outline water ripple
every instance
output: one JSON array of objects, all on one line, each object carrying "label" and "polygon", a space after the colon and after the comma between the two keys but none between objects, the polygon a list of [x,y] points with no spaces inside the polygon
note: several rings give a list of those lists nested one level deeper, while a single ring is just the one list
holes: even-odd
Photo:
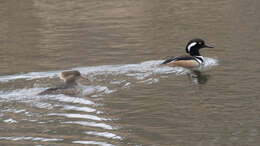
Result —
[{"label": "water ripple", "polygon": [[24,136],[20,137],[10,136],[12,137],[0,137],[0,139],[5,140],[12,140],[13,141],[24,140],[39,141],[43,142],[56,141],[61,141],[64,139],[49,138],[34,137],[28,137]]},{"label": "water ripple", "polygon": [[112,133],[108,132],[100,132],[92,131],[89,131],[85,132],[85,134],[99,136],[112,139],[117,139],[122,140],[123,138]]},{"label": "water ripple", "polygon": [[97,127],[109,130],[113,130],[118,128],[115,128],[107,124],[103,123],[90,122],[84,121],[69,121],[67,122],[61,122],[64,123],[71,124],[75,124],[84,126]]},{"label": "water ripple", "polygon": [[8,118],[10,119],[3,120],[3,122],[8,123],[17,123],[17,121],[12,119],[13,118]]},{"label": "water ripple", "polygon": [[71,110],[85,112],[94,112],[101,113],[95,109],[88,107],[80,107],[76,106],[64,105],[63,109],[66,110]]},{"label": "water ripple", "polygon": [[74,141],[71,143],[80,144],[86,144],[93,145],[106,146],[114,146],[114,145],[106,143],[107,142],[103,142],[89,141]]},{"label": "water ripple", "polygon": [[91,115],[85,114],[74,114],[60,113],[52,113],[47,115],[52,116],[63,116],[69,118],[76,118],[87,119],[99,121],[105,121],[109,119],[107,119],[98,117],[98,116]]}]

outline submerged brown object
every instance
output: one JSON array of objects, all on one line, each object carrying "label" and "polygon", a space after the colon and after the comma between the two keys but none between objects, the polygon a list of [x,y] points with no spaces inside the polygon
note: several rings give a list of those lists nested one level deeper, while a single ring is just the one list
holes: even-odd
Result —
[{"label": "submerged brown object", "polygon": [[64,84],[60,85],[59,86],[47,89],[39,94],[40,95],[57,94],[73,95],[77,95],[80,92],[77,86],[78,86],[77,80],[78,81],[80,79],[86,79],[86,78],[82,76],[80,72],[75,70],[76,71],[67,71],[61,72],[61,76],[60,77],[64,82]]}]

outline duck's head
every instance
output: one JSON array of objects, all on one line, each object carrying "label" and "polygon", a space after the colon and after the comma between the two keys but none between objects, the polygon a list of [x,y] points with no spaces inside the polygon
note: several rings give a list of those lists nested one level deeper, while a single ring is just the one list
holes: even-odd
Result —
[{"label": "duck's head", "polygon": [[83,77],[79,71],[75,70],[71,71],[67,71],[61,72],[61,74],[60,78],[66,83],[75,83],[77,80],[81,79],[83,79],[87,80],[87,78]]},{"label": "duck's head", "polygon": [[197,38],[195,39],[193,39],[189,41],[186,47],[186,52],[190,54],[192,56],[200,56],[200,54],[199,50],[202,48],[213,48],[213,47],[206,45],[204,40]]}]

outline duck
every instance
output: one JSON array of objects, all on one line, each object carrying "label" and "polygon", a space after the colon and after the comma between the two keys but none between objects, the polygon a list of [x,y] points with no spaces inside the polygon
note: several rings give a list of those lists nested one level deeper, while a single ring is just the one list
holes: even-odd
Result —
[{"label": "duck", "polygon": [[83,77],[79,71],[75,70],[70,70],[72,71],[67,71],[61,72],[60,79],[64,81],[64,83],[55,87],[49,88],[45,90],[40,93],[39,94],[39,95],[43,95],[58,94],[71,95],[71,96],[79,94],[78,85],[79,85],[78,80],[81,79],[88,80],[87,78]]},{"label": "duck", "polygon": [[199,38],[196,38],[189,41],[186,46],[186,55],[176,57],[172,57],[168,58],[161,63],[161,65],[166,65],[172,67],[177,67],[192,68],[196,68],[202,66],[205,62],[204,58],[203,57],[200,53],[200,49],[205,48],[214,48],[214,47],[207,45],[206,45],[205,41]]}]

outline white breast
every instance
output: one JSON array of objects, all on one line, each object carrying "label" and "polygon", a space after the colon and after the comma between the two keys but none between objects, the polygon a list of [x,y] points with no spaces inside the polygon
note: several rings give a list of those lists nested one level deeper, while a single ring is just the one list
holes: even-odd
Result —
[{"label": "white breast", "polygon": [[195,59],[198,63],[199,61],[199,64],[203,64],[204,62],[203,56],[196,56]]}]

